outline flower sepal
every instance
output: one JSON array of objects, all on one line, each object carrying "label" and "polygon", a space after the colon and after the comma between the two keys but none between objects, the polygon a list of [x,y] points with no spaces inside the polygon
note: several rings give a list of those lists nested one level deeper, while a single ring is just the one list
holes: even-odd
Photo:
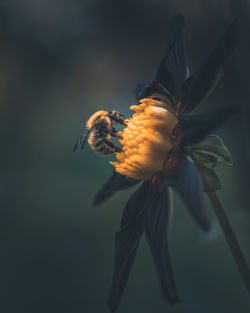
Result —
[{"label": "flower sepal", "polygon": [[189,148],[188,151],[189,155],[194,163],[198,169],[202,178],[203,184],[203,192],[213,192],[222,188],[221,183],[214,169],[221,161],[231,166],[233,165],[231,154],[223,143],[219,136],[215,135],[210,135],[204,140],[200,143],[196,145]]}]

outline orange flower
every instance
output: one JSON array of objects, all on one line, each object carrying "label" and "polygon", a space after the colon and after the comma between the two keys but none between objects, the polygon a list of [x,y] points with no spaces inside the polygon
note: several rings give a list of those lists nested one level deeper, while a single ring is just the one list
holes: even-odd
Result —
[{"label": "orange flower", "polygon": [[117,172],[127,177],[128,177],[140,180],[150,179],[154,173],[161,171],[169,151],[173,148],[172,136],[172,132],[179,119],[173,114],[171,104],[167,98],[161,95],[153,94],[151,97],[140,100],[140,104],[131,106],[130,109],[136,112],[129,120],[126,120],[127,125],[125,129],[117,134],[122,138],[119,141],[123,148],[122,152],[116,153],[117,162],[110,162],[110,164],[114,165]]},{"label": "orange flower", "polygon": [[[115,237],[115,257],[112,283],[109,295],[108,303],[112,313],[116,310],[127,282],[142,235],[145,234],[159,276],[164,297],[171,304],[178,302],[179,298],[175,284],[168,244],[168,233],[173,205],[171,194],[172,188],[178,193],[193,216],[206,232],[210,227],[210,221],[204,200],[203,191],[208,192],[209,198],[214,207],[237,265],[248,290],[250,290],[249,269],[215,191],[221,187],[211,164],[217,164],[218,159],[228,156],[219,139],[200,143],[210,132],[238,110],[231,107],[215,107],[206,112],[196,113],[191,113],[195,108],[206,96],[217,78],[223,62],[232,48],[234,34],[237,28],[235,23],[231,24],[211,54],[202,66],[193,74],[189,74],[184,41],[184,18],[178,15],[173,20],[170,26],[170,33],[167,43],[167,50],[158,68],[154,79],[150,84],[144,85],[139,84],[136,89],[136,95],[140,105],[130,107],[136,113],[128,120],[125,129],[119,133],[123,151],[116,154],[117,162],[110,162],[116,169],[95,198],[95,205],[99,204],[118,191],[129,188],[144,180],[140,186],[131,196],[125,206],[121,221],[120,228]],[[219,154],[216,160],[216,150]]]}]

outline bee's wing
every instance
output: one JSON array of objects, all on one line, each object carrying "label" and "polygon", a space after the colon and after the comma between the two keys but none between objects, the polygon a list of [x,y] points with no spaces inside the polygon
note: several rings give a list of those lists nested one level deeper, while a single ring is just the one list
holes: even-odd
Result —
[{"label": "bee's wing", "polygon": [[90,130],[86,130],[84,133],[75,144],[73,148],[73,152],[81,146],[81,150],[83,149],[87,138],[90,132]]},{"label": "bee's wing", "polygon": [[94,200],[94,205],[98,205],[114,194],[117,191],[129,188],[139,183],[139,180],[137,180],[123,176],[115,171],[114,170],[110,177],[97,194]]},{"label": "bee's wing", "polygon": [[237,21],[236,19],[226,31],[210,55],[198,71],[188,78],[185,83],[183,87],[182,96],[180,102],[181,107],[181,111],[188,112],[192,110],[200,103],[206,98],[216,84],[220,75],[221,69],[222,64],[229,54],[232,49],[234,40]]},{"label": "bee's wing", "polygon": [[182,87],[184,82],[188,75],[188,70],[186,53],[184,37],[184,28],[185,22],[184,17],[180,15],[176,15],[173,19],[169,27],[169,31],[167,44],[167,48],[163,58],[158,68],[155,78],[156,82],[165,88],[174,98],[178,99]]}]

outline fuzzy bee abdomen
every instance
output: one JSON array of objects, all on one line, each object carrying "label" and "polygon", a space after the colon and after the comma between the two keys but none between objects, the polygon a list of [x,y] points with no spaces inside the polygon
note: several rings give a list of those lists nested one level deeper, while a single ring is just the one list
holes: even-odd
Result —
[{"label": "fuzzy bee abdomen", "polygon": [[92,150],[96,152],[98,154],[107,156],[113,154],[114,152],[114,150],[112,146],[112,142],[109,142],[110,135],[109,137],[109,134],[106,138],[101,132],[98,131],[94,131],[96,132],[91,133],[89,137],[88,142]]}]

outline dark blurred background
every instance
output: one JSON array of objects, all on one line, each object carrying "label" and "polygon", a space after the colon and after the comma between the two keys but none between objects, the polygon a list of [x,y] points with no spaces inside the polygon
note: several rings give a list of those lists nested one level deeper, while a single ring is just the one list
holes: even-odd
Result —
[{"label": "dark blurred background", "polygon": [[[0,311],[4,313],[26,312],[107,313],[106,299],[111,281],[114,250],[114,234],[118,229],[123,207],[132,190],[119,193],[98,208],[92,207],[92,199],[111,171],[108,160],[95,154],[87,145],[84,153],[72,153],[72,147],[82,132],[85,122],[91,114],[100,109],[114,109],[129,115],[129,106],[135,103],[134,88],[137,82],[151,82],[164,51],[169,21],[176,12],[186,16],[186,32],[188,56],[192,72],[202,63],[233,17],[242,11],[246,18],[239,27],[237,45],[230,57],[225,63],[222,79],[214,92],[199,108],[234,102],[242,106],[240,115],[233,118],[217,132],[231,151],[235,163],[232,168],[221,164],[217,170],[224,187],[219,194],[250,265],[250,227],[249,166],[250,146],[249,131],[250,119],[249,56],[248,1],[204,0],[129,0],[125,1],[107,0],[1,0],[0,5],[0,134],[1,138],[0,189],[1,204],[0,211]],[[204,234],[194,222],[177,196],[175,196],[175,212],[170,241],[175,275],[182,302],[172,308],[164,302],[148,248],[143,238],[125,293],[117,312],[150,313],[156,312],[189,313],[250,312],[250,301],[212,209],[208,204],[213,225],[210,234]]]}]

